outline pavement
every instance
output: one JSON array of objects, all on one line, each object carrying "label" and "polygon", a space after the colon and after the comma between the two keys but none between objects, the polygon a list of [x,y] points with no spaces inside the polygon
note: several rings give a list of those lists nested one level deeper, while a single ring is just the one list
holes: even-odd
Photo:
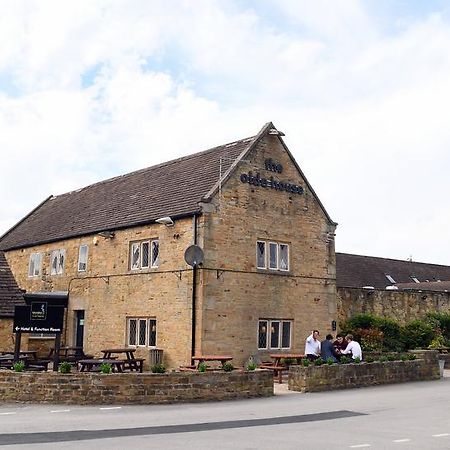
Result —
[{"label": "pavement", "polygon": [[192,447],[196,449],[295,449],[334,450],[354,448],[387,449],[450,449],[450,371],[446,371],[442,380],[397,384],[355,389],[303,394],[287,390],[287,384],[275,385],[275,397],[218,402],[167,405],[131,406],[5,405],[0,405],[0,446],[24,449],[70,449],[75,448],[98,449],[151,448],[182,449]]}]

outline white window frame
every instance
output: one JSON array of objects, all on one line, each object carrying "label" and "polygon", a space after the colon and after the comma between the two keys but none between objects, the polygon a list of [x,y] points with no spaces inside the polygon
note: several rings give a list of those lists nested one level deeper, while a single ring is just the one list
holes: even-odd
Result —
[{"label": "white window frame", "polygon": [[[285,242],[266,241],[259,239],[256,242],[256,268],[261,270],[265,270],[285,272],[290,272],[290,244]],[[259,264],[259,258],[258,247],[260,243],[264,243],[264,267]],[[282,269],[281,264],[281,250],[282,246],[286,248],[287,258],[287,267]],[[272,265],[272,261],[271,257],[273,254],[275,251],[275,265]]]},{"label": "white window frame", "polygon": [[[50,261],[50,274],[53,275],[60,275],[64,273],[65,262],[66,258],[66,253],[65,249],[56,249],[51,252]],[[56,263],[56,267],[54,270],[53,265],[53,261],[55,257],[57,259]],[[61,257],[62,259],[62,265],[61,262]]]},{"label": "white window frame", "polygon": [[41,275],[42,263],[42,254],[40,253],[36,252],[30,254],[28,272],[28,277],[37,277]]},{"label": "white window frame", "polygon": [[[79,246],[78,265],[78,272],[86,272],[87,270],[88,257],[89,247],[87,244],[83,244]],[[82,260],[82,249],[85,249],[85,253],[83,254],[84,260]],[[83,265],[84,263],[84,267],[83,269]]]},{"label": "white window frame", "polygon": [[[155,317],[127,317],[126,322],[126,327],[127,331],[126,336],[126,345],[130,347],[134,347],[155,348],[157,343],[157,327],[157,321]],[[136,321],[135,334],[135,344],[132,344],[130,339],[131,337],[130,333],[131,329],[131,321]],[[139,339],[140,333],[141,324],[145,324],[145,343],[141,343]],[[150,341],[152,329],[151,330],[152,325],[156,327],[154,331],[155,335],[155,340],[153,344]]]},{"label": "white window frame", "polygon": [[[259,319],[257,326],[257,342],[258,350],[287,350],[292,348],[292,340],[293,320],[287,319]],[[261,348],[260,344],[259,335],[260,325],[262,322],[266,322],[266,346]],[[283,329],[285,323],[290,323],[289,334],[289,346],[283,346],[282,337],[283,339]],[[279,324],[278,335],[278,346],[272,347],[272,338],[273,326],[274,322]]]},{"label": "white window frame", "polygon": [[[159,265],[159,239],[152,239],[150,240],[145,240],[141,241],[131,242],[130,247],[130,253],[129,264],[131,270],[136,270],[152,268],[157,268]],[[143,261],[144,257],[144,253],[143,248],[144,245],[148,245],[148,259],[146,265]],[[134,264],[133,260],[133,256],[136,248],[139,253],[138,257]],[[158,249],[158,252],[155,256],[155,243]]]},{"label": "white window frame", "polygon": [[389,274],[385,274],[385,276],[388,280],[389,281],[393,284],[396,284],[396,282],[394,278]]}]

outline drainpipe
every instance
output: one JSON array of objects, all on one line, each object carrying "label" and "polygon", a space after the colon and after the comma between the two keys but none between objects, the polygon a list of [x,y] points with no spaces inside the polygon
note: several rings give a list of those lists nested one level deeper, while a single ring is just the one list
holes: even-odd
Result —
[{"label": "drainpipe", "polygon": [[[195,357],[196,330],[196,294],[197,272],[197,265],[195,264],[193,265],[192,288],[192,315],[191,322],[192,326],[191,333],[191,358]],[[194,237],[193,241],[194,245],[197,245],[197,216],[198,215],[194,214],[193,219],[193,237]],[[193,364],[192,358],[190,363]]]}]

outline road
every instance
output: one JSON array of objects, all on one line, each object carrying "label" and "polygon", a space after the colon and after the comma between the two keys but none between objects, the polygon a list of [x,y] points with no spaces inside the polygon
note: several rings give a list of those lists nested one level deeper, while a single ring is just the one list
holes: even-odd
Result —
[{"label": "road", "polygon": [[296,449],[333,450],[355,448],[386,449],[450,449],[450,375],[441,380],[320,393],[301,394],[288,392],[285,385],[276,386],[277,395],[271,398],[207,403],[196,403],[176,405],[94,407],[50,405],[0,405],[0,446],[18,449],[69,449],[74,448],[99,449],[151,449],[155,448],[174,449]]}]

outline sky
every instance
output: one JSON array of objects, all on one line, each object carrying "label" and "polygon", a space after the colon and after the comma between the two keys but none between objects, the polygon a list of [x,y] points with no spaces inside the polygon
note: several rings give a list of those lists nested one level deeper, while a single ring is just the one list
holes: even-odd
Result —
[{"label": "sky", "polygon": [[50,195],[57,195],[111,177],[253,135],[269,120],[287,135],[283,138],[333,220],[337,222],[336,251],[450,265],[450,173],[450,3],[445,1],[391,0],[247,0],[1,0],[0,38],[0,235]]}]

